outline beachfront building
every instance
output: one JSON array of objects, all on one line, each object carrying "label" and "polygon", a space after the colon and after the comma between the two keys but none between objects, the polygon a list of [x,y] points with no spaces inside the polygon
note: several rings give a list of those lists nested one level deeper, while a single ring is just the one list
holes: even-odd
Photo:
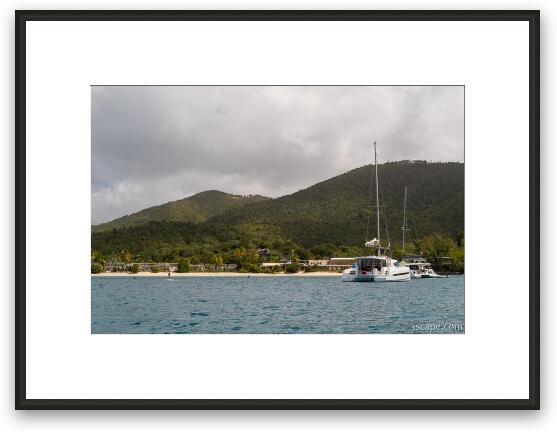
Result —
[{"label": "beachfront building", "polygon": [[225,264],[218,266],[214,264],[190,264],[189,267],[191,272],[212,272],[223,271],[227,272],[234,271],[238,268],[236,264]]},{"label": "beachfront building", "polygon": [[350,267],[356,262],[354,258],[347,258],[343,257],[341,258],[320,259],[314,260],[302,260],[298,262],[303,266],[301,267],[310,267],[317,268],[322,271],[334,272],[338,272]]},{"label": "beachfront building", "polygon": [[279,267],[283,269],[287,264],[284,262],[265,262],[261,264],[261,267],[265,269],[268,268],[268,269],[273,268],[279,268]]},{"label": "beachfront building", "polygon": [[351,267],[356,262],[355,258],[351,257],[342,257],[338,258],[331,258],[325,267],[329,271],[334,271],[339,272]]},{"label": "beachfront building", "polygon": [[321,259],[317,260],[308,260],[307,264],[310,266],[325,266],[328,264],[329,260],[327,259]]},{"label": "beachfront building", "polygon": [[331,258],[328,263],[328,265],[339,266],[346,266],[350,267],[352,264],[356,262],[355,258],[351,257],[341,257],[339,258]]}]

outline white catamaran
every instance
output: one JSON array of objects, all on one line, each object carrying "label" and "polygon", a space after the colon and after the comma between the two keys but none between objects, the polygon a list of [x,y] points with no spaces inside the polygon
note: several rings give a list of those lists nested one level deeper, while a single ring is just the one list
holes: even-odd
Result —
[{"label": "white catamaran", "polygon": [[[375,165],[376,207],[377,223],[377,237],[370,241],[366,241],[365,246],[375,249],[376,255],[364,256],[355,258],[356,262],[352,267],[343,271],[341,278],[342,282],[383,282],[406,281],[410,280],[410,268],[402,265],[396,260],[384,254],[390,247],[382,247],[380,239],[380,220],[378,174],[376,143],[374,141]],[[370,207],[371,205],[371,196],[370,198]]]}]

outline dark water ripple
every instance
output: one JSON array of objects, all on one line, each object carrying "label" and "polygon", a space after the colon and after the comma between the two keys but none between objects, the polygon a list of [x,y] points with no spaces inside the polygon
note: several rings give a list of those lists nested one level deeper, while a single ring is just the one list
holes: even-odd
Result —
[{"label": "dark water ripple", "polygon": [[170,281],[162,277],[92,277],[92,333],[229,333],[233,334],[252,333],[464,333],[464,277],[452,277],[448,279],[432,279],[414,280],[404,283],[343,283],[336,277],[191,277],[176,278]]}]

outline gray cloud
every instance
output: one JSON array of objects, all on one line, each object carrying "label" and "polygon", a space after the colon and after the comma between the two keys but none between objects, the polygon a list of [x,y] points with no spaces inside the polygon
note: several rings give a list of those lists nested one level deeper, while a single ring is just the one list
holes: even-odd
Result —
[{"label": "gray cloud", "polygon": [[464,161],[464,87],[316,87],[182,86],[178,87],[92,86],[92,223],[99,223],[151,206],[211,189],[241,194],[259,194],[275,197],[294,192],[315,183],[371,162],[371,138],[377,138],[379,161],[418,159],[438,161]]}]

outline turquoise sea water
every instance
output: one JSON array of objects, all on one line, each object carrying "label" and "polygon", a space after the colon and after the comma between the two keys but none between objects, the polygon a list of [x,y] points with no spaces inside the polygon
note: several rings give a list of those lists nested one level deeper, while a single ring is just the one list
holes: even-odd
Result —
[{"label": "turquoise sea water", "polygon": [[446,279],[421,279],[400,283],[341,283],[340,277],[178,277],[171,280],[159,277],[92,277],[91,333],[139,334],[162,333],[373,333],[464,333],[464,276],[457,276]]}]

